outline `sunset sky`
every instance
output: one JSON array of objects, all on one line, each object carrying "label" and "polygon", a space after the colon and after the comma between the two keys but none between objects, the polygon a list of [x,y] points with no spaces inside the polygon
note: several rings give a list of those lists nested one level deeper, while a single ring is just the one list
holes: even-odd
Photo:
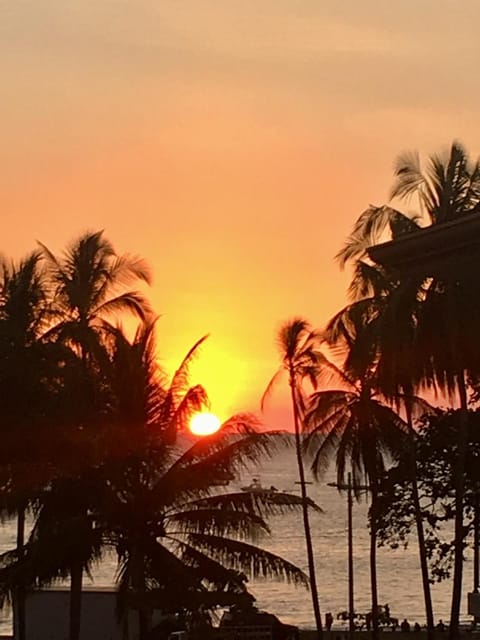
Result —
[{"label": "sunset sky", "polygon": [[[85,230],[103,229],[118,251],[142,255],[152,267],[155,280],[149,297],[161,318],[158,327],[159,358],[171,370],[197,338],[210,334],[194,372],[194,381],[204,382],[213,400],[212,410],[224,418],[236,411],[257,410],[262,392],[278,364],[275,335],[282,322],[299,314],[319,327],[345,303],[348,278],[333,260],[357,216],[369,205],[387,202],[394,158],[404,150],[417,149],[426,154],[443,149],[456,137],[476,157],[480,152],[480,39],[480,2],[474,0],[78,0],[13,0],[0,3],[0,198],[2,218],[1,251],[17,259],[33,248],[39,239],[56,252]],[[284,427],[281,395],[272,399],[270,423]]]}]

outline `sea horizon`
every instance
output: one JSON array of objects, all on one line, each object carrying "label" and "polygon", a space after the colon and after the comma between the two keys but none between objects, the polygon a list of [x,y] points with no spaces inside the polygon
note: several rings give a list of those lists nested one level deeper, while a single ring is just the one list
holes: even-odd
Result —
[{"label": "sea horizon", "polygon": [[[311,512],[311,524],[320,604],[323,620],[326,612],[331,612],[336,623],[338,613],[348,609],[347,530],[347,510],[346,495],[327,484],[336,480],[335,470],[332,466],[321,482],[315,482],[309,475],[308,495],[323,509],[323,513]],[[380,605],[389,605],[392,616],[401,620],[407,618],[411,624],[425,624],[424,602],[415,535],[405,549],[378,548],[378,589]],[[259,608],[275,614],[283,621],[306,629],[315,627],[310,593],[303,588],[271,580],[253,580],[248,583]],[[365,613],[370,609],[369,538],[367,522],[368,503],[364,500],[353,505],[353,535],[355,606],[356,612]],[[272,533],[258,542],[261,546],[283,557],[306,571],[307,567],[302,520],[296,513],[276,516],[268,520]],[[277,490],[300,494],[294,450],[288,449],[252,468],[224,489],[236,491],[249,484],[255,476],[266,487],[274,486]],[[116,557],[111,553],[92,571],[93,581],[85,577],[84,586],[115,588]],[[451,579],[432,586],[435,622],[441,619],[445,622],[450,618]],[[472,584],[472,562],[468,556],[465,565],[461,617],[463,623],[471,619],[467,615],[467,594]],[[1,548],[6,550],[15,547],[15,524],[13,520],[2,527]],[[11,617],[5,614],[0,622],[0,633],[11,633]]]}]

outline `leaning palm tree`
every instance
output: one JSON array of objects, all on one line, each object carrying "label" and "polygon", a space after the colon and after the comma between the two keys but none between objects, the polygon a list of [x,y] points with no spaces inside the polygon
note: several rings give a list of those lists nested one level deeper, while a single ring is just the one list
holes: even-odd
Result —
[{"label": "leaning palm tree", "polygon": [[[118,255],[111,244],[101,232],[86,233],[70,245],[62,257],[56,257],[46,246],[41,245],[48,266],[53,299],[52,310],[56,317],[56,321],[48,333],[48,337],[69,346],[77,352],[82,364],[78,381],[78,391],[82,396],[71,419],[81,428],[90,427],[98,422],[104,411],[104,391],[103,371],[108,359],[106,354],[105,339],[112,330],[111,317],[127,311],[143,319],[150,313],[150,307],[140,292],[125,290],[130,283],[141,281],[148,283],[150,278],[148,270],[143,260],[126,255]],[[73,563],[71,569],[71,619],[70,640],[78,640],[81,620],[82,564],[80,560]]]},{"label": "leaning palm tree", "polygon": [[338,376],[344,382],[340,388],[317,391],[311,395],[306,422],[309,434],[305,442],[305,451],[313,457],[312,470],[318,479],[335,456],[338,485],[345,485],[347,480],[347,470],[351,469],[354,493],[359,497],[364,486],[368,485],[371,496],[370,521],[370,560],[373,638],[378,638],[378,602],[376,568],[376,521],[378,492],[380,479],[384,472],[388,460],[397,456],[403,450],[408,429],[406,424],[398,414],[382,401],[375,391],[374,371],[366,371],[357,379],[338,371]]},{"label": "leaning palm tree", "polygon": [[145,638],[150,628],[150,611],[156,607],[164,611],[191,610],[231,603],[246,595],[245,576],[269,576],[306,584],[306,576],[292,565],[252,544],[261,534],[269,533],[264,516],[300,508],[301,500],[295,496],[274,494],[257,497],[250,494],[220,494],[218,489],[238,471],[270,451],[281,436],[256,432],[256,421],[248,415],[238,415],[226,422],[218,434],[190,444],[186,438],[186,426],[191,415],[208,405],[208,398],[201,386],[188,387],[188,369],[204,340],[199,340],[189,351],[169,383],[159,368],[155,357],[154,324],[141,325],[131,342],[118,330],[110,347],[110,383],[113,394],[114,421],[118,429],[138,445],[119,464],[108,462],[104,471],[105,480],[96,519],[104,529],[106,542],[117,550],[119,561],[119,593],[121,605],[135,607],[138,612],[140,638]]},{"label": "leaning palm tree", "polygon": [[138,610],[140,638],[145,638],[150,629],[152,608],[175,612],[181,609],[193,612],[202,607],[210,608],[235,602],[239,596],[246,597],[245,578],[263,577],[287,580],[307,586],[307,577],[295,566],[258,546],[259,539],[269,532],[264,515],[300,509],[302,502],[299,497],[286,494],[254,496],[248,493],[219,493],[219,487],[242,467],[246,459],[255,460],[272,446],[272,437],[266,434],[234,433],[226,422],[221,433],[187,447],[184,451],[157,438],[140,465],[133,460],[117,475],[110,476],[104,495],[104,506],[98,517],[103,524],[108,542],[116,549],[119,561],[118,577],[120,605],[134,608]]},{"label": "leaning palm tree", "polygon": [[[418,266],[416,275],[418,282],[418,296],[421,303],[417,317],[416,342],[417,383],[440,389],[451,396],[457,396],[464,416],[464,426],[460,429],[454,482],[456,498],[454,574],[450,623],[450,636],[457,637],[460,607],[463,567],[463,500],[464,470],[467,440],[466,414],[467,410],[466,379],[468,375],[478,375],[480,356],[475,332],[480,318],[479,298],[480,286],[473,265],[459,259],[434,269]],[[419,221],[432,225],[446,224],[480,211],[480,162],[471,163],[463,147],[453,142],[448,156],[431,156],[425,171],[422,167],[417,153],[400,156],[395,169],[396,180],[391,195],[405,201],[417,195],[420,212],[414,219],[389,207],[372,207],[360,216],[348,241],[340,255],[342,260],[352,260],[364,256],[367,248],[380,240],[384,231],[389,227],[394,240],[406,233],[414,233],[420,229]]]},{"label": "leaning palm tree", "polygon": [[293,418],[296,453],[303,508],[302,509],[307,558],[311,590],[313,608],[318,638],[322,638],[323,632],[315,569],[314,553],[309,519],[305,472],[302,455],[302,434],[304,427],[305,403],[304,393],[302,385],[306,377],[315,388],[319,362],[323,357],[318,350],[318,336],[311,328],[308,322],[301,318],[295,318],[282,326],[278,335],[278,343],[282,364],[269,383],[262,399],[262,409],[266,399],[281,376],[286,373],[288,380]]}]

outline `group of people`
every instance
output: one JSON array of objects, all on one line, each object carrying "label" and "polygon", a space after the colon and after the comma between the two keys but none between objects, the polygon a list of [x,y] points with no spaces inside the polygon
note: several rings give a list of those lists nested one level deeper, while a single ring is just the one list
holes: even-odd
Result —
[{"label": "group of people", "polygon": [[[400,625],[400,630],[403,632],[410,632],[411,628],[410,624],[406,618],[404,618],[404,619]],[[415,622],[413,628],[413,632],[417,632],[421,630],[421,625],[417,622]]]},{"label": "group of people", "polygon": [[[398,619],[390,615],[390,608],[388,604],[378,607],[378,623],[382,628],[389,627],[393,632],[399,628],[401,632],[421,632],[421,625],[417,622],[413,623],[413,629],[406,618],[400,623]],[[371,630],[372,624],[372,613],[368,611],[367,615],[354,613],[354,620],[360,619],[361,625],[356,622],[356,629],[362,629],[364,625],[367,631]],[[327,631],[331,630],[333,622],[333,617],[330,611],[325,614],[325,627]],[[348,611],[341,611],[336,618],[346,621],[350,618]],[[441,618],[436,626],[436,631],[445,631],[447,627]]]},{"label": "group of people", "polygon": [[[411,628],[410,624],[406,618],[405,618],[400,625],[400,630],[403,632],[410,632]],[[436,631],[446,631],[446,626],[441,618],[436,626]],[[415,622],[413,629],[414,632],[418,632],[422,629],[418,622]]]}]

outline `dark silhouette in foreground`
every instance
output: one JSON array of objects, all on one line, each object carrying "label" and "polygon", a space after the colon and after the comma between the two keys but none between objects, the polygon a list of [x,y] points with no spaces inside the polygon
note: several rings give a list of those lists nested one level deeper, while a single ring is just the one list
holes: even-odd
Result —
[{"label": "dark silhouette in foreground", "polygon": [[248,604],[242,607],[238,606],[234,606],[222,616],[220,623],[220,628],[251,626],[263,626],[271,628],[272,640],[299,640],[299,629],[295,626],[283,623],[273,614],[267,612],[261,611],[252,604]]}]

